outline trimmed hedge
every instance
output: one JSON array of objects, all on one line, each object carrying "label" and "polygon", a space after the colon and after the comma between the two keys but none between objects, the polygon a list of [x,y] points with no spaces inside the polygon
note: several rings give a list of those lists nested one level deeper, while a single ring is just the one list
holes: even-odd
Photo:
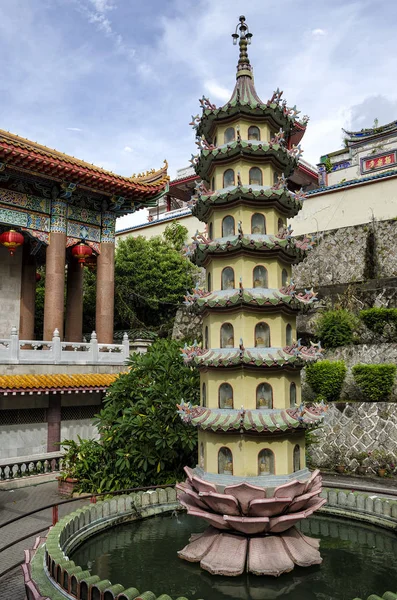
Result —
[{"label": "trimmed hedge", "polygon": [[359,314],[360,318],[369,329],[375,333],[383,336],[385,325],[391,325],[397,328],[397,309],[393,308],[369,308],[371,309],[362,310]]},{"label": "trimmed hedge", "polygon": [[352,344],[354,340],[354,331],[357,324],[357,320],[355,316],[346,310],[341,309],[339,310],[333,310],[324,312],[318,321],[316,328],[316,334],[325,348],[333,348]]},{"label": "trimmed hedge", "polygon": [[317,401],[324,400],[329,402],[338,400],[341,392],[347,371],[347,368],[344,361],[338,361],[322,360],[306,367],[306,380],[313,390],[317,395]]},{"label": "trimmed hedge", "polygon": [[367,397],[369,401],[383,401],[389,399],[394,384],[397,368],[395,364],[358,364],[353,367],[352,372],[357,385]]}]

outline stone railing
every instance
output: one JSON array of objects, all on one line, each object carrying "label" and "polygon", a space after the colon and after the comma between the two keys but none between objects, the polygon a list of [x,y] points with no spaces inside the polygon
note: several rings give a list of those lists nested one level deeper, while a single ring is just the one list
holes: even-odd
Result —
[{"label": "stone railing", "polygon": [[61,341],[58,329],[54,330],[52,341],[20,340],[17,329],[13,326],[9,339],[0,339],[0,364],[99,364],[122,365],[129,356],[129,342],[127,334],[124,334],[122,344],[104,344],[98,343],[96,333],[92,332],[90,342],[73,342]]},{"label": "stone railing", "polygon": [[[32,551],[25,551],[25,562],[22,566],[24,575],[27,600],[41,600],[62,597],[80,600],[89,598],[99,600],[173,600],[165,593],[157,597],[152,591],[139,592],[135,587],[124,588],[121,584],[113,584],[108,580],[101,580],[99,576],[91,574],[89,570],[84,570],[69,559],[69,554],[88,538],[102,530],[123,522],[137,520],[167,512],[172,512],[180,508],[174,488],[169,487],[134,493],[129,495],[117,496],[111,499],[88,505],[66,516],[51,529],[44,543],[39,537]],[[183,596],[176,600],[187,600]]]},{"label": "stone railing", "polygon": [[63,456],[63,452],[59,451],[57,452],[51,452],[38,455],[5,459],[0,459],[0,482],[13,480],[30,476],[50,473],[55,472],[59,472],[61,468],[61,464]]},{"label": "stone railing", "polygon": [[318,511],[338,516],[346,517],[372,523],[397,532],[397,496],[393,497],[381,496],[373,492],[351,491],[344,489],[324,488],[320,495],[327,499],[327,503]]}]

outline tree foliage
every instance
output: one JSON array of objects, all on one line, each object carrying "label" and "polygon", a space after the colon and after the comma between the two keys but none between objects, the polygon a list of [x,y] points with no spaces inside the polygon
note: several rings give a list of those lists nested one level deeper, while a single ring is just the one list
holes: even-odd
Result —
[{"label": "tree foliage", "polygon": [[354,332],[357,325],[357,318],[351,313],[344,309],[325,311],[321,316],[316,327],[316,334],[325,348],[334,348],[340,346],[344,346],[353,343],[354,339]]},{"label": "tree foliage", "polygon": [[392,391],[395,380],[397,368],[395,364],[357,364],[352,369],[355,382],[360,388],[365,395],[368,401],[376,402],[377,401],[384,401],[389,399]]},{"label": "tree foliage", "polygon": [[306,376],[306,380],[313,390],[317,395],[317,400],[334,401],[338,400],[340,395],[347,372],[347,368],[344,361],[338,361],[322,360],[320,361],[309,365],[305,368]]},{"label": "tree foliage", "polygon": [[[199,376],[197,370],[184,364],[181,355],[180,345],[174,341],[160,339],[144,354],[132,355],[129,362],[130,372],[121,375],[110,387],[104,401],[104,407],[98,415],[97,423],[101,436],[101,442],[88,443],[81,450],[73,445],[75,469],[69,469],[68,475],[78,474],[81,491],[108,491],[146,485],[170,483],[183,478],[183,467],[196,465],[197,439],[196,430],[184,424],[177,413],[176,405],[183,400],[197,404],[199,400]],[[93,455],[98,465],[91,469]],[[71,449],[70,441],[66,440],[65,445]]]},{"label": "tree foliage", "polygon": [[168,242],[173,246],[176,251],[181,251],[187,239],[188,233],[188,229],[176,221],[174,221],[166,226],[165,230],[163,234],[164,238]]}]

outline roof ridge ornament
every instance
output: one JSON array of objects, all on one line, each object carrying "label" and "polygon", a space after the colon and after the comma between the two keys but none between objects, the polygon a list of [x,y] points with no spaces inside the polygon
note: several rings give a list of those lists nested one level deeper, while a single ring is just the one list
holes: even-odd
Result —
[{"label": "roof ridge ornament", "polygon": [[239,22],[236,27],[235,31],[232,35],[234,45],[236,45],[239,39],[239,61],[238,61],[236,78],[243,76],[253,77],[252,70],[249,59],[247,50],[247,46],[251,44],[252,33],[250,33],[249,28],[245,20],[245,16],[241,15],[239,18]]}]

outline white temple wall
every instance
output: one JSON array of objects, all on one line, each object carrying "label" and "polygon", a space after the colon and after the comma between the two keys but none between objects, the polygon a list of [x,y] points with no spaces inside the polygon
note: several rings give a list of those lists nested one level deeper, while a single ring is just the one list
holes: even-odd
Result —
[{"label": "white temple wall", "polygon": [[[93,424],[92,419],[82,419],[80,420],[66,420],[61,422],[61,440],[70,439],[78,441],[78,436],[85,439],[99,439],[99,433],[97,428]],[[99,413],[99,407],[98,410]]]},{"label": "white temple wall", "polygon": [[33,423],[31,424],[26,424],[4,425],[0,426],[0,459],[4,459],[46,453],[47,451],[47,431],[48,427],[47,423]]}]

